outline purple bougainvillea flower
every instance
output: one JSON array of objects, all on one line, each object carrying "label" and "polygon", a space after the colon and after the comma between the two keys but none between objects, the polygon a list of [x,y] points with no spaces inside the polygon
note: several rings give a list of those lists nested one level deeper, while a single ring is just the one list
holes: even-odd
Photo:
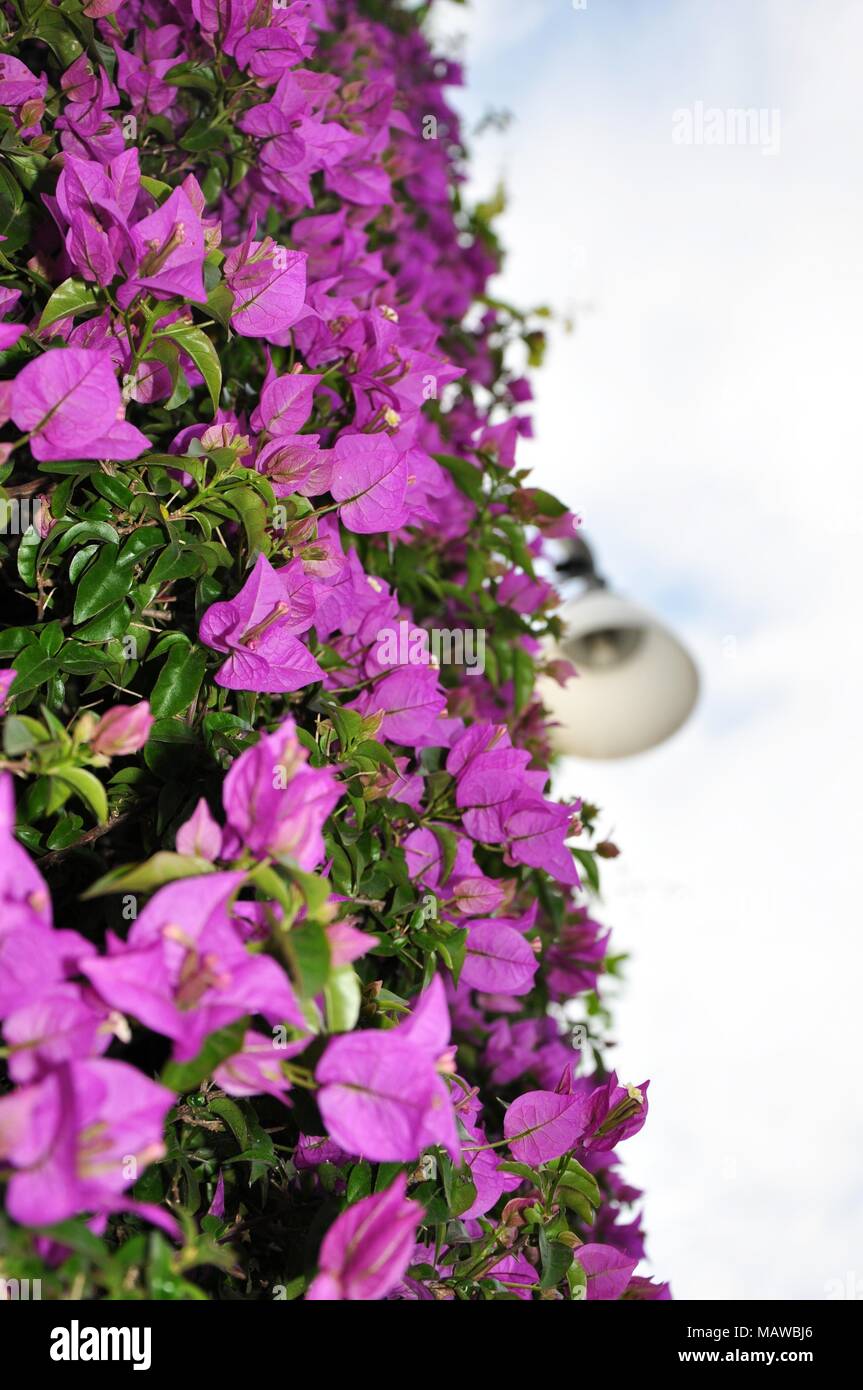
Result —
[{"label": "purple bougainvillea flower", "polygon": [[225,1215],[225,1194],[224,1173],[222,1169],[219,1169],[216,1187],[207,1214],[223,1219]]},{"label": "purple bougainvillea flower", "polygon": [[357,930],[351,923],[351,919],[330,924],[325,930],[330,950],[331,968],[336,969],[352,963],[366,954],[379,944],[379,938],[365,931]]},{"label": "purple bougainvillea flower", "polygon": [[148,700],[141,700],[135,706],[119,705],[113,707],[100,719],[90,740],[93,751],[108,758],[129,755],[138,751],[146,744],[154,721]]},{"label": "purple bougainvillea flower", "polygon": [[328,490],[332,471],[332,451],[319,449],[319,435],[288,435],[277,436],[262,447],[256,458],[256,470],[268,476],[277,497],[288,496],[296,492],[308,497],[320,495]]},{"label": "purple bougainvillea flower", "polygon": [[585,1273],[587,1282],[586,1300],[610,1301],[619,1299],[626,1289],[638,1262],[612,1246],[600,1244],[585,1244],[577,1249],[575,1257]]},{"label": "purple bougainvillea flower", "polygon": [[437,1070],[440,1063],[449,1071],[452,1059],[447,1049],[449,1025],[442,982],[437,976],[426,995],[420,997],[413,1016],[393,1030],[364,1030],[333,1039],[317,1067],[318,1104],[330,1135],[345,1150],[373,1161],[412,1161],[430,1144],[441,1144],[457,1162],[460,1150],[451,1098],[447,1087]]},{"label": "purple bougainvillea flower", "polygon": [[496,911],[505,901],[506,889],[504,882],[478,874],[461,879],[453,885],[452,896],[455,901],[456,910],[463,916],[488,916]]},{"label": "purple bougainvillea flower", "polygon": [[350,707],[365,715],[382,712],[384,716],[379,732],[383,737],[408,746],[415,745],[420,738],[430,730],[446,706],[446,697],[439,684],[436,668],[421,666],[407,666],[396,670],[361,695]]},{"label": "purple bougainvillea flower", "polygon": [[309,872],[324,860],[323,824],[341,797],[341,789],[333,769],[307,767],[308,752],[298,741],[293,720],[288,719],[272,734],[263,736],[235,760],[226,776],[223,788],[223,799],[228,823],[223,850],[228,856],[244,847],[257,856],[274,855]]},{"label": "purple bougainvillea flower", "polygon": [[4,892],[0,899],[0,1017],[4,1017],[38,1000],[46,990],[79,970],[87,957],[95,954],[95,948],[75,932],[50,930],[44,927],[28,905],[10,899]]},{"label": "purple bougainvillea flower", "polygon": [[294,1163],[298,1170],[303,1171],[313,1170],[323,1163],[331,1163],[337,1166],[342,1164],[351,1157],[327,1136],[301,1134],[300,1134],[294,1155]]},{"label": "purple bougainvillea flower", "polygon": [[646,1120],[648,1111],[647,1091],[650,1083],[646,1081],[637,1086],[619,1084],[616,1072],[612,1072],[605,1082],[591,1092],[588,1099],[587,1120],[585,1131],[586,1137],[582,1142],[586,1151],[601,1151],[613,1149],[617,1144],[639,1132]]},{"label": "purple bougainvillea flower", "polygon": [[83,13],[89,18],[94,19],[98,19],[117,12],[126,0],[90,0],[85,6]]},{"label": "purple bougainvillea flower", "polygon": [[175,839],[175,847],[178,853],[213,861],[219,858],[222,847],[222,833],[221,828],[212,816],[205,799],[200,798],[192,815],[178,830]]},{"label": "purple bougainvillea flower", "polygon": [[[305,52],[297,38],[306,31],[307,19],[297,34],[285,27],[268,26],[253,29],[239,40],[234,53],[235,59],[240,67],[248,70],[263,83],[268,85],[277,81],[282,74],[302,61]],[[286,7],[274,7],[272,11],[274,17],[288,12]]]},{"label": "purple bougainvillea flower", "polygon": [[410,1014],[401,1021],[397,1030],[400,1037],[408,1039],[423,1051],[430,1061],[438,1066],[448,1052],[451,1035],[451,1023],[447,1006],[445,987],[441,976],[436,975],[426,990],[416,997]]},{"label": "purple bougainvillea flower", "polygon": [[200,218],[185,191],[178,187],[157,210],[134,225],[131,230],[130,280],[118,291],[118,302],[124,307],[128,306],[140,290],[146,290],[155,297],[165,299],[175,296],[201,303],[207,298],[202,273],[205,253],[204,233]]},{"label": "purple bougainvillea flower", "polygon": [[415,1160],[428,1145],[438,1141],[457,1151],[451,1104],[445,1086],[424,1054],[413,1044],[391,1032],[372,1030],[348,1034],[331,1042],[317,1069],[318,1103],[329,1133],[341,1147],[356,1155],[376,1162],[391,1161],[399,1162]]},{"label": "purple bougainvillea flower", "polygon": [[[4,350],[13,346],[17,343],[27,330],[27,324],[14,324],[0,323],[0,350]],[[0,286],[0,319],[3,319],[14,309],[21,297],[21,291]]]},{"label": "purple bougainvillea flower", "polygon": [[277,1047],[273,1037],[250,1031],[245,1034],[242,1050],[228,1058],[213,1071],[213,1080],[229,1095],[240,1097],[268,1094],[287,1104],[286,1093],[290,1087],[281,1065],[282,1061],[304,1050],[309,1043],[306,1037]]},{"label": "purple bougainvillea flower", "polygon": [[38,993],[38,997],[9,1015],[3,1026],[3,1033],[10,1052],[8,1064],[10,1077],[19,1084],[37,1080],[51,1068],[62,1062],[101,1054],[108,1048],[116,1025],[109,1017],[108,1011],[92,994],[73,983],[50,984]]},{"label": "purple bougainvillea flower", "polygon": [[655,1283],[650,1277],[632,1275],[624,1295],[627,1300],[640,1301],[671,1301],[670,1283]]},{"label": "purple bougainvillea flower", "polygon": [[150,441],[124,419],[120,394],[111,357],[105,352],[79,348],[51,349],[25,365],[12,384],[10,415],[17,426],[31,434],[30,445],[34,457],[40,461],[84,460],[95,459],[121,460],[135,458],[150,447]]},{"label": "purple bougainvillea flower", "polygon": [[469,926],[463,970],[460,978],[464,984],[489,993],[518,996],[529,993],[539,962],[530,945],[517,930],[493,920],[473,923]]},{"label": "purple bougainvillea flower", "polygon": [[507,843],[507,854],[510,862],[523,864],[543,870],[567,886],[580,886],[580,879],[573,855],[564,842],[572,819],[571,809],[531,796],[518,798],[503,807],[501,813],[502,827]]},{"label": "purple bougainvillea flower", "polygon": [[273,378],[264,386],[258,405],[252,415],[251,422],[253,428],[260,431],[266,430],[271,436],[294,435],[306,422],[311,412],[314,391],[322,376],[309,373],[293,373]]},{"label": "purple bougainvillea flower", "polygon": [[533,1291],[539,1283],[539,1273],[522,1254],[515,1255],[509,1254],[496,1261],[488,1270],[489,1276],[503,1283],[513,1291],[520,1300],[531,1301]]},{"label": "purple bougainvillea flower", "polygon": [[485,1131],[477,1121],[483,1106],[478,1096],[471,1093],[461,1098],[456,1106],[459,1119],[472,1142],[465,1147],[464,1156],[476,1189],[476,1197],[470,1208],[462,1214],[461,1219],[466,1222],[474,1220],[490,1211],[504,1193],[513,1191],[521,1185],[521,1179],[518,1175],[501,1171],[500,1166],[502,1154],[490,1145]]},{"label": "purple bougainvillea flower", "polygon": [[243,587],[232,601],[215,603],[206,611],[201,621],[199,633],[202,642],[218,651],[231,653],[216,675],[217,684],[230,689],[271,692],[290,692],[324,678],[317,662],[296,634],[307,630],[313,621],[315,604],[313,589],[299,560],[277,571],[261,553]]},{"label": "purple bougainvillea flower", "polygon": [[579,908],[563,924],[556,939],[550,946],[545,955],[546,978],[548,987],[554,999],[563,1001],[595,988],[599,971],[607,952],[610,933],[588,915],[587,909]]},{"label": "purple bougainvillea flower", "polygon": [[14,324],[0,323],[0,351],[3,351],[14,346],[27,331],[27,325],[23,324]]},{"label": "purple bougainvillea flower", "polygon": [[0,105],[16,108],[29,102],[43,98],[47,87],[47,79],[44,75],[37,78],[21,60],[10,54],[0,54]]},{"label": "purple bougainvillea flower", "polygon": [[122,1195],[150,1163],[164,1156],[163,1126],[166,1114],[176,1099],[173,1093],[123,1062],[100,1059],[61,1064],[38,1082],[0,1099],[0,1159],[17,1170],[9,1181],[6,1203],[10,1217],[24,1225],[49,1225],[82,1212],[108,1212],[130,1207]]},{"label": "purple bougainvillea flower", "polygon": [[67,253],[73,264],[85,279],[104,286],[108,286],[118,273],[121,257],[129,245],[129,236],[123,212],[117,198],[117,189],[107,170],[97,162],[67,154],[57,183],[55,200],[46,196],[46,204],[62,228],[66,223],[65,244]]},{"label": "purple bougainvillea flower", "polygon": [[395,530],[405,524],[408,515],[405,503],[407,484],[407,464],[405,456],[399,453],[386,434],[352,434],[339,436],[334,449],[334,464],[330,488],[333,498],[340,503],[339,515],[344,525],[352,531],[364,534]]},{"label": "purple bougainvillea flower", "polygon": [[0,1018],[4,1018],[36,1001],[44,992],[79,971],[83,960],[95,952],[95,947],[75,932],[52,930],[51,900],[45,881],[14,835],[15,813],[11,775],[3,772],[0,776]]},{"label": "purple bougainvillea flower", "polygon": [[383,1298],[399,1283],[412,1261],[416,1242],[416,1232],[424,1212],[420,1204],[406,1197],[406,1179],[404,1174],[398,1174],[388,1189],[361,1199],[341,1214],[329,1229],[322,1243],[318,1260],[319,1273],[308,1289],[306,1299],[312,1301],[369,1301]]},{"label": "purple bougainvillea flower", "polygon": [[504,1117],[504,1133],[514,1158],[536,1166],[562,1155],[575,1147],[585,1130],[587,1119],[587,1102],[584,1097],[560,1094],[546,1091],[531,1091],[521,1095],[511,1104]]},{"label": "purple bougainvillea flower", "polygon": [[231,325],[240,336],[259,338],[277,345],[283,345],[289,341],[290,329],[303,313],[306,290],[306,253],[287,249],[276,245],[269,236],[262,242],[249,239],[228,253],[223,266],[227,286],[235,297]]},{"label": "purple bougainvillea flower", "polygon": [[110,936],[108,958],[87,960],[81,968],[105,1002],[175,1041],[174,1056],[183,1062],[195,1056],[209,1034],[248,1014],[260,1013],[274,1024],[288,1023],[303,1030],[306,1026],[285,971],[270,957],[250,954],[226,906],[244,879],[242,873],[215,873],[171,884],[159,890],[133,925],[126,944]]},{"label": "purple bougainvillea flower", "polygon": [[447,770],[456,777],[456,805],[464,812],[463,819],[465,829],[472,838],[488,843],[500,843],[506,836],[501,820],[501,809],[525,788],[526,769],[531,757],[526,750],[512,748],[507,730],[489,725],[476,725],[465,733],[454,746],[447,759]]},{"label": "purple bougainvillea flower", "polygon": [[15,807],[12,775],[5,771],[0,773],[0,937],[14,927],[34,927],[50,928],[52,924],[51,898],[46,883],[15,835]]}]

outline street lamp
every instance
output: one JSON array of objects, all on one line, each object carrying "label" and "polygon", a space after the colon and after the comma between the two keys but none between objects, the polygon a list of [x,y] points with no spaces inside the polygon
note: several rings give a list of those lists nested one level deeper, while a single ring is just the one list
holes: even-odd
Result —
[{"label": "street lamp", "polygon": [[584,591],[564,607],[561,616],[565,631],[551,655],[572,662],[578,674],[562,686],[548,676],[540,680],[540,694],[552,717],[551,740],[556,753],[591,759],[616,759],[645,751],[665,741],[686,722],[698,698],[699,678],[693,659],[675,636],[651,614],[613,593],[597,570],[592,552],[580,537],[571,543],[568,556],[557,568],[559,573],[585,581]]}]

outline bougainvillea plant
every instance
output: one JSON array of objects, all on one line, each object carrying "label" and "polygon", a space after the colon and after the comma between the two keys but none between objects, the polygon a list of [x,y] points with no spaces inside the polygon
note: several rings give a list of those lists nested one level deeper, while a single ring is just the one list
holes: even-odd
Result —
[{"label": "bougainvillea plant", "polygon": [[614,854],[589,803],[560,804],[550,792],[548,725],[534,689],[558,599],[541,566],[547,540],[571,535],[577,519],[530,481],[516,459],[531,390],[511,351],[538,361],[543,321],[490,299],[485,286],[500,262],[490,205],[469,209],[462,196],[465,150],[444,90],[461,72],[431,51],[421,28],[429,7],[385,0],[15,0],[0,4],[0,496],[2,559],[0,826],[0,1182],[0,1275],[42,1279],[43,1297],[484,1300],[667,1298],[668,1289],[636,1273],[644,1242],[617,1150],[646,1120],[646,1085],[621,1084],[603,1062],[600,978],[612,968],[607,933],[592,915],[598,860]]}]

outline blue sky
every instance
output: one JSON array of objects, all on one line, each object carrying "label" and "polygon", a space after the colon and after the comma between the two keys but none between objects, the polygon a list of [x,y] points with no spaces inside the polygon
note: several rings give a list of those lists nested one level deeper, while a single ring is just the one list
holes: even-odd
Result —
[{"label": "blue sky", "polygon": [[[627,1147],[629,1174],[648,1189],[646,1215],[653,1265],[682,1298],[821,1298],[851,1271],[863,1281],[859,986],[858,788],[863,774],[859,721],[863,647],[857,597],[863,590],[863,487],[857,406],[863,308],[863,202],[858,169],[863,130],[857,63],[863,37],[863,10],[852,0],[591,0],[582,12],[565,0],[475,0],[469,11],[443,2],[437,23],[446,35],[466,31],[469,89],[457,98],[472,124],[488,108],[512,110],[511,128],[475,140],[474,191],[485,196],[502,177],[510,195],[500,230],[510,253],[497,293],[522,304],[546,303],[578,324],[571,336],[554,329],[548,363],[536,380],[535,435],[520,458],[582,515],[605,572],[631,597],[654,608],[681,633],[699,660],[705,690],[696,717],[666,748],[619,765],[572,763],[561,769],[560,788],[600,801],[625,853],[608,871],[605,908],[618,948],[632,952],[627,988],[616,1006],[619,1066],[627,1081],[652,1076],[651,1122]],[[673,112],[701,101],[706,106],[779,108],[781,140],[772,156],[758,147],[681,147],[671,139]]]}]

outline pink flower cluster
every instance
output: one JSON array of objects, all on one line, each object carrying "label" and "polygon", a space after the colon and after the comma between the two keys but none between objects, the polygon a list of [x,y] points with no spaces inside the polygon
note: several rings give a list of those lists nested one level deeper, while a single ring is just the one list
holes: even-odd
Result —
[{"label": "pink flower cluster", "polygon": [[[48,81],[13,56],[0,55],[0,93],[25,144],[57,141],[33,263],[51,285],[76,287],[62,311],[0,326],[0,347],[28,351],[0,392],[0,419],[26,437],[35,464],[98,463],[111,479],[154,458],[191,497],[196,449],[216,455],[273,489],[264,550],[241,552],[239,527],[224,536],[245,557],[221,591],[205,591],[187,637],[205,651],[213,672],[200,710],[242,710],[243,744],[217,789],[186,810],[167,845],[171,872],[126,931],[97,941],[54,925],[46,881],[15,836],[11,777],[0,776],[0,1015],[13,1090],[0,1099],[0,1161],[9,1168],[7,1212],[23,1226],[44,1226],[84,1213],[99,1230],[116,1211],[138,1211],[173,1232],[173,1217],[129,1193],[148,1165],[161,1159],[177,1093],[121,1058],[132,1036],[161,1038],[176,1069],[198,1057],[212,1034],[240,1025],[241,1037],[208,1075],[227,1096],[285,1098],[296,1083],[312,1092],[323,1132],[299,1136],[293,1166],[314,1191],[321,1163],[404,1164],[391,1184],[346,1206],[326,1232],[306,1294],[311,1300],[433,1297],[411,1266],[433,1268],[442,1289],[459,1275],[458,1249],[426,1242],[416,1166],[429,1152],[474,1185],[459,1214],[467,1240],[485,1241],[484,1217],[501,1232],[481,1273],[531,1299],[541,1279],[524,1239],[537,1198],[523,1172],[573,1154],[606,1202],[578,1257],[590,1298],[668,1296],[634,1274],[644,1246],[638,1222],[623,1224],[619,1209],[639,1197],[619,1176],[616,1147],[645,1123],[647,1086],[620,1086],[614,1073],[573,1073],[579,1057],[552,1006],[597,988],[609,936],[589,914],[569,839],[582,831],[575,806],[551,794],[543,708],[511,680],[446,678],[431,661],[383,664],[376,635],[413,619],[389,560],[398,546],[443,556],[449,578],[435,592],[454,611],[473,574],[472,531],[531,523],[529,539],[482,593],[513,619],[517,656],[541,662],[541,645],[522,618],[551,615],[557,595],[532,564],[573,519],[544,511],[515,470],[518,439],[530,433],[527,381],[499,373],[505,315],[489,303],[470,315],[497,263],[490,240],[463,231],[451,208],[457,123],[442,94],[461,72],[433,55],[415,25],[372,21],[355,0],[179,0],[93,0],[84,10],[115,60],[102,66],[84,52],[61,72],[48,122]],[[353,849],[374,804],[388,805],[388,835],[378,832],[371,859],[388,867],[411,921],[383,942],[379,902],[336,890],[337,856],[359,875],[368,865]],[[230,73],[223,108],[234,138],[214,192],[207,165],[221,146],[189,119],[175,71],[185,64],[205,83]],[[104,713],[90,742],[95,766],[143,748],[154,722],[145,700]],[[297,938],[317,911],[324,928],[327,981],[306,989]],[[384,970],[400,950],[430,953],[400,994],[354,972],[356,961]],[[127,130],[169,127],[180,141],[156,179]],[[257,362],[255,388],[212,386],[217,332],[227,361]],[[164,428],[179,370],[207,419]],[[346,1027],[326,1027],[337,986],[356,1004]],[[0,290],[0,316],[19,314],[19,293]],[[296,906],[311,877],[327,901]],[[14,705],[13,671],[0,672],[0,692]],[[355,743],[365,761],[345,773]],[[491,471],[497,490],[476,502]],[[430,119],[441,138],[422,138]]]}]

